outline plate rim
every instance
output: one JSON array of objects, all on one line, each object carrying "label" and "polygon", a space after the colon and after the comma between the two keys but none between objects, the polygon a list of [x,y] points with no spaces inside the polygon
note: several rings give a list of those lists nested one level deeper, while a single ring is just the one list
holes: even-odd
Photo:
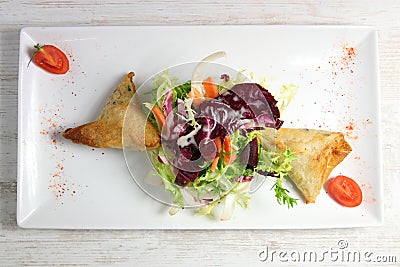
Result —
[{"label": "plate rim", "polygon": [[[21,123],[24,119],[24,115],[22,111],[23,107],[23,82],[24,70],[22,53],[23,45],[22,39],[24,34],[29,36],[34,30],[55,30],[59,31],[66,30],[84,29],[89,30],[93,29],[112,28],[128,29],[139,28],[173,28],[177,29],[182,28],[232,28],[255,27],[275,29],[292,28],[321,29],[333,29],[342,30],[346,29],[355,30],[368,30],[374,34],[374,54],[376,61],[376,87],[374,91],[377,97],[377,114],[378,119],[377,124],[378,137],[377,144],[378,158],[379,164],[377,164],[379,176],[379,196],[380,200],[379,207],[379,212],[376,223],[367,224],[355,226],[346,226],[337,228],[346,228],[372,226],[380,226],[384,224],[384,194],[382,144],[382,128],[381,95],[379,57],[378,35],[376,27],[361,25],[268,25],[258,25],[245,24],[243,25],[131,25],[127,25],[115,26],[111,25],[97,26],[55,26],[35,27],[29,26],[23,27],[20,31],[18,80],[18,130],[17,153],[17,212],[16,217],[18,226],[22,228],[43,228],[36,226],[31,227],[29,220],[31,214],[36,212],[30,213],[24,217],[22,216],[23,204],[22,186],[23,174],[23,141],[22,137],[24,133],[24,129]],[[256,228],[240,227],[234,229],[323,229],[323,227],[298,228],[294,227],[290,228],[273,228],[269,227],[263,228]],[[94,227],[78,228],[81,229],[98,229]],[[214,229],[212,226],[199,229]],[[48,227],[52,229],[64,229],[57,227]],[[178,229],[196,229],[198,228],[175,228]],[[131,227],[125,229],[143,229]],[[115,229],[112,227],[108,228],[98,228],[101,229]],[[174,228],[158,228],[161,229],[169,229],[174,230]],[[327,226],[326,228],[332,229],[336,228]],[[229,229],[231,228],[214,228],[216,229]],[[66,229],[79,229],[71,227]],[[117,228],[121,230],[126,228]]]}]

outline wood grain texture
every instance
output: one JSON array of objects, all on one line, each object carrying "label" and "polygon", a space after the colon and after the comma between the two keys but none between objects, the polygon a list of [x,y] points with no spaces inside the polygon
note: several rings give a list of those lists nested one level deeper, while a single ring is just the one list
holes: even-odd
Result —
[{"label": "wood grain texture", "polygon": [[[136,266],[265,266],[268,262],[261,262],[256,253],[267,246],[270,250],[299,251],[327,250],[337,246],[338,240],[345,239],[354,250],[367,250],[377,255],[397,255],[397,263],[373,263],[369,265],[400,265],[400,202],[397,198],[400,194],[400,142],[398,136],[400,129],[400,17],[400,3],[396,1],[269,1],[216,1],[112,1],[98,0],[80,1],[76,0],[62,1],[0,1],[0,152],[0,266],[66,266],[105,265]],[[308,230],[196,231],[101,231],[29,230],[19,229],[16,223],[17,127],[17,92],[19,31],[24,26],[120,25],[168,25],[173,24],[325,24],[368,25],[378,28],[380,54],[381,96],[384,168],[385,222],[384,227],[368,228],[320,230]],[[318,265],[346,265],[342,262],[325,261]],[[296,266],[300,265],[289,261],[287,265]],[[273,265],[280,263],[276,260]]]}]

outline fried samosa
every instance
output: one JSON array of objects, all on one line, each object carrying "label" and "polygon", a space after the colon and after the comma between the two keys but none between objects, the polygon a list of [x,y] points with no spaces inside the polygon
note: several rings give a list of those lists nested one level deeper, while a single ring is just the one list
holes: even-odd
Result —
[{"label": "fried samosa", "polygon": [[292,163],[292,169],[289,173],[290,178],[305,198],[306,203],[315,203],[317,197],[333,169],[353,150],[345,139],[343,133],[339,132],[333,132],[321,130],[307,129],[300,129],[282,128],[274,133],[272,129],[265,130],[265,135],[262,142],[263,146],[269,149],[275,149],[278,151],[284,151],[288,147],[293,152],[295,152],[296,159]]},{"label": "fried samosa", "polygon": [[[123,148],[140,151],[152,149],[156,148],[160,146],[160,138],[158,133],[154,126],[148,122],[146,116],[138,105],[131,103],[132,98],[136,92],[135,85],[132,80],[134,73],[130,72],[122,81],[108,99],[96,121],[65,130],[62,134],[64,138],[69,139],[73,142],[99,148]],[[127,119],[124,126],[125,115]]]}]

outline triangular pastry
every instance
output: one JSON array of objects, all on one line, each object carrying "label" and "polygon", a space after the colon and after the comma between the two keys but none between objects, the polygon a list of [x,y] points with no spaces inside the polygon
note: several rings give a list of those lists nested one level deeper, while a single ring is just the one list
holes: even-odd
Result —
[{"label": "triangular pastry", "polygon": [[272,149],[275,144],[277,151],[283,151],[288,147],[293,152],[295,152],[296,159],[292,163],[292,170],[288,173],[291,179],[303,195],[307,203],[314,203],[328,177],[332,171],[352,150],[351,146],[347,143],[342,132],[333,132],[321,130],[307,129],[280,128],[274,135],[271,128],[265,131],[265,137],[263,141],[263,146]]},{"label": "triangular pastry", "polygon": [[[130,72],[117,87],[109,98],[95,121],[89,123],[65,130],[62,135],[73,142],[99,148],[123,148],[141,151],[148,149],[156,148],[160,146],[160,138],[158,133],[152,124],[147,121],[146,116],[140,107],[130,102],[136,91],[135,86],[132,80],[134,73]],[[129,118],[124,125],[125,115]],[[123,137],[123,132],[127,135]]]}]

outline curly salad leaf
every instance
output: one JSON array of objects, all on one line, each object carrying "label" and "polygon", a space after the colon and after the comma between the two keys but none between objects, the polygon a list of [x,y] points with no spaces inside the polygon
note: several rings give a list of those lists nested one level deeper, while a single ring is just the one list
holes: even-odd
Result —
[{"label": "curly salad leaf", "polygon": [[285,189],[282,184],[292,167],[291,163],[296,159],[295,154],[288,147],[283,153],[276,152],[272,153],[267,151],[261,146],[259,163],[256,168],[259,172],[263,173],[265,172],[274,177],[276,177],[276,181],[272,188],[275,192],[275,196],[279,204],[287,204],[288,209],[298,203],[296,199],[288,195],[289,190]]},{"label": "curly salad leaf", "polygon": [[170,192],[173,197],[173,203],[179,207],[183,207],[184,205],[184,199],[179,187],[174,183],[175,179],[175,176],[169,164],[166,164],[160,161],[159,158],[162,153],[160,150],[149,151],[150,157],[150,158],[157,172],[157,173],[162,180],[162,182],[166,190]]}]

